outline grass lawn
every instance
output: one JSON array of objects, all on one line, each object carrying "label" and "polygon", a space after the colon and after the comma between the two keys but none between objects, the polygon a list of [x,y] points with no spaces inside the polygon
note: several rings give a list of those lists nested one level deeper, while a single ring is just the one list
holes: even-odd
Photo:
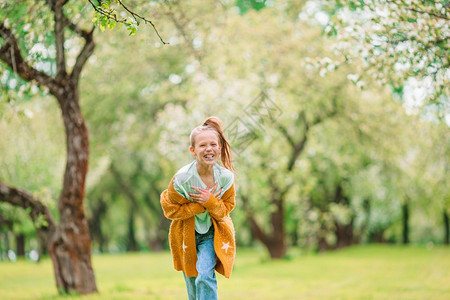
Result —
[{"label": "grass lawn", "polygon": [[[218,275],[219,299],[434,299],[450,299],[450,247],[436,247],[429,249],[419,246],[405,247],[401,246],[371,245],[353,247],[343,250],[319,254],[307,254],[293,251],[290,260],[269,261],[263,250],[238,249],[234,271],[231,280]],[[173,270],[170,252],[162,253],[144,253],[109,255],[94,255],[93,259],[99,294],[86,296],[58,296],[54,282],[51,260],[45,259],[38,264],[27,261],[9,262],[0,262],[0,299],[109,299],[187,299],[182,273]]]}]

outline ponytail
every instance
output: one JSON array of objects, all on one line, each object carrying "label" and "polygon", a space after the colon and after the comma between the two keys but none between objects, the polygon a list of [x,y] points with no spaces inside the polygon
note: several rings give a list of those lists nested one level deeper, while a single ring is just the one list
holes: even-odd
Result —
[{"label": "ponytail", "polygon": [[206,130],[213,130],[217,133],[219,138],[219,142],[221,146],[221,157],[222,165],[229,170],[233,172],[232,165],[232,156],[231,147],[223,132],[222,123],[220,119],[216,117],[212,116],[204,121],[203,125],[197,127],[192,131],[190,136],[191,146],[194,146],[195,138],[196,134],[201,131]]}]

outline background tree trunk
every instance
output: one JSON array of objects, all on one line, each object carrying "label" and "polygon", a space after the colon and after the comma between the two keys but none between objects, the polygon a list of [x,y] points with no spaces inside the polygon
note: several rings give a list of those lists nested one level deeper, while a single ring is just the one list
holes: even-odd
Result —
[{"label": "background tree trunk", "polygon": [[92,241],[96,240],[98,244],[99,250],[102,254],[106,248],[106,241],[101,225],[101,221],[107,210],[106,202],[103,198],[99,198],[97,202],[95,207],[91,208],[92,216],[88,219],[89,229]]},{"label": "background tree trunk", "polygon": [[387,241],[384,238],[384,231],[383,229],[379,229],[379,230],[371,232],[369,236],[369,242],[380,243],[384,243]]},{"label": "background tree trunk", "polygon": [[23,234],[19,234],[15,236],[16,238],[16,253],[18,257],[25,257],[25,235]]},{"label": "background tree trunk", "polygon": [[287,249],[286,237],[284,224],[284,220],[283,199],[279,200],[272,199],[276,207],[274,211],[271,214],[271,231],[269,234],[263,231],[256,221],[254,217],[252,212],[248,208],[248,199],[245,195],[241,195],[244,207],[244,211],[246,212],[250,225],[250,229],[252,234],[254,238],[262,242],[269,252],[271,258],[273,259],[282,258],[286,255]]},{"label": "background tree trunk", "polygon": [[408,244],[409,242],[409,204],[407,199],[405,199],[405,201],[402,205],[402,243],[404,244]]},{"label": "background tree trunk", "polygon": [[148,239],[148,243],[149,247],[152,251],[162,251],[167,241],[168,233],[168,229],[170,225],[170,220],[168,220],[162,213],[159,220],[159,224],[157,227],[157,231],[155,237],[151,239]]},{"label": "background tree trunk", "polygon": [[449,245],[450,243],[450,227],[449,216],[447,212],[447,211],[444,210],[443,216],[444,220],[444,244]]},{"label": "background tree trunk", "polygon": [[134,218],[135,220],[136,211],[137,207],[132,204],[130,207],[128,218],[128,226],[127,237],[126,250],[129,251],[137,251],[138,249],[138,244],[136,240],[135,233],[135,225]]},{"label": "background tree trunk", "polygon": [[[355,239],[353,231],[354,216],[352,215],[349,224],[341,224],[335,221],[336,229],[335,233],[337,238],[337,243],[335,248],[343,248],[354,244]],[[335,200],[334,202],[347,207],[350,207],[350,200],[344,194],[342,183],[337,186],[335,194]]]}]

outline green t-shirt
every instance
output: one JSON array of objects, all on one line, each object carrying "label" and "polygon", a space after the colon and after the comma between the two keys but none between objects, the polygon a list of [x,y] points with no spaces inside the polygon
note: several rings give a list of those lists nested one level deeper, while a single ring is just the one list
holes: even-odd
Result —
[{"label": "green t-shirt", "polygon": [[[197,170],[197,162],[195,159],[193,162],[183,167],[175,174],[174,185],[174,189],[184,197],[187,199],[192,201],[192,200],[188,193],[197,193],[191,186],[204,189],[208,187],[206,185],[201,179]],[[213,166],[214,180],[218,185],[217,190],[223,188],[218,198],[221,198],[226,191],[232,186],[234,179],[234,173],[216,163]],[[195,228],[196,232],[203,234],[207,232],[212,224],[208,210],[195,216]]]}]

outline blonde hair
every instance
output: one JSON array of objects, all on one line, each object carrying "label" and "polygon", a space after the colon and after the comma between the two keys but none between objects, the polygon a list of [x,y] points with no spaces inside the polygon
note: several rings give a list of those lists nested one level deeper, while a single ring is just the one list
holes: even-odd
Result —
[{"label": "blonde hair", "polygon": [[215,131],[219,139],[219,143],[221,147],[221,157],[222,165],[229,170],[233,172],[232,165],[232,156],[231,147],[223,132],[222,122],[219,118],[212,116],[207,118],[202,125],[198,126],[191,131],[190,138],[191,147],[195,147],[195,139],[198,134],[203,131],[210,130]]}]

